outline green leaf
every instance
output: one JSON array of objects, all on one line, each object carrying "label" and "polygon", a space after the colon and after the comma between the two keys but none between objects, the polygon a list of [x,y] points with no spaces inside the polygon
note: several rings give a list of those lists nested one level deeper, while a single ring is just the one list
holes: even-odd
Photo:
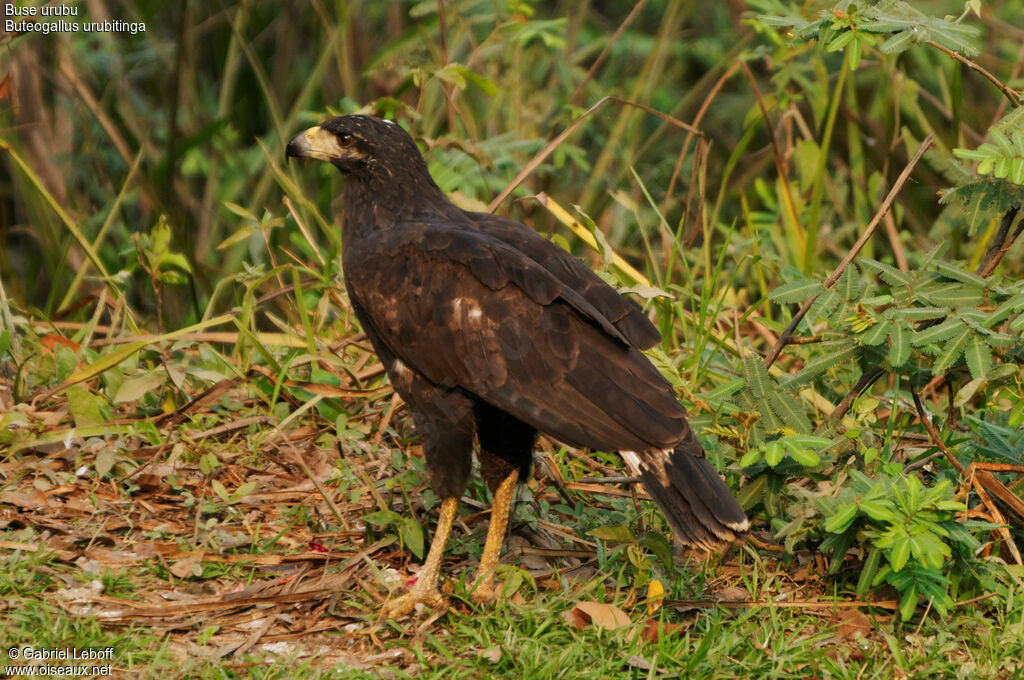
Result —
[{"label": "green leaf", "polygon": [[597,527],[587,532],[588,536],[610,542],[621,543],[632,543],[636,542],[636,537],[632,530],[626,525],[609,525]]},{"label": "green leaf", "polygon": [[888,502],[880,500],[873,500],[863,499],[858,502],[859,509],[873,519],[878,521],[893,522],[896,520],[896,516]]},{"label": "green leaf", "polygon": [[963,321],[957,317],[950,317],[941,323],[921,331],[913,333],[911,339],[911,344],[918,347],[928,344],[937,343],[952,337],[963,331],[964,327]]},{"label": "green leaf", "polygon": [[802,302],[821,293],[824,289],[821,281],[810,279],[799,279],[780,286],[769,292],[768,297],[772,300],[784,304],[788,304]]},{"label": "green leaf", "polygon": [[387,510],[379,510],[363,516],[363,520],[365,523],[380,527],[384,527],[396,524],[402,521],[403,517],[399,514],[393,511]]},{"label": "green leaf", "polygon": [[833,446],[833,440],[828,438],[814,435],[799,434],[787,436],[785,439],[794,443],[799,446],[807,447],[822,448]]},{"label": "green leaf", "polygon": [[768,394],[774,392],[774,383],[764,366],[762,360],[757,355],[749,355],[743,359],[744,372],[747,379],[747,383],[755,397],[759,400],[765,400]]},{"label": "green leaf", "polygon": [[856,588],[856,593],[861,597],[871,585],[879,566],[882,553],[878,548],[873,547],[869,550],[868,555],[863,564]]},{"label": "green leaf", "polygon": [[737,378],[733,380],[722,384],[701,396],[705,401],[712,401],[724,399],[732,396],[738,392],[746,385],[746,381],[742,378]]},{"label": "green leaf", "polygon": [[410,516],[402,519],[399,525],[399,534],[402,542],[417,558],[422,559],[424,555],[425,543],[423,530],[420,524]]},{"label": "green leaf", "polygon": [[915,297],[925,301],[930,305],[936,305],[950,308],[978,306],[984,302],[984,290],[957,282],[944,281],[940,283],[931,283],[916,287],[914,291]]},{"label": "green leaf", "polygon": [[953,365],[963,352],[969,339],[973,336],[973,332],[970,328],[964,327],[958,336],[949,341],[941,355],[932,368],[934,376],[944,375],[947,369]]},{"label": "green leaf", "polygon": [[215,479],[211,481],[211,486],[216,495],[225,503],[229,503],[230,496],[226,489],[220,481]]},{"label": "green leaf", "polygon": [[934,263],[935,269],[946,277],[977,287],[984,289],[988,287],[988,281],[979,275],[967,271],[955,265],[939,260]]},{"label": "green leaf", "polygon": [[911,586],[908,590],[904,591],[900,603],[900,612],[902,620],[907,620],[912,617],[916,608],[918,598],[916,586]]},{"label": "green leaf", "polygon": [[103,415],[99,397],[80,386],[74,385],[67,390],[68,407],[78,428],[105,424],[106,420]]},{"label": "green leaf", "polygon": [[202,455],[199,460],[200,469],[203,474],[208,476],[221,465],[215,453],[209,452]]},{"label": "green leaf", "polygon": [[910,556],[911,550],[911,542],[909,537],[903,536],[895,541],[891,550],[889,557],[889,562],[893,570],[897,572],[902,570],[906,564]]},{"label": "green leaf", "polygon": [[893,324],[887,320],[882,320],[869,328],[863,333],[857,336],[857,340],[863,345],[872,346],[877,346],[884,342],[887,338],[891,330]]},{"label": "green leaf", "polygon": [[255,490],[257,486],[256,482],[250,481],[242,484],[236,488],[234,492],[231,493],[230,500],[230,504],[234,504],[240,501]]},{"label": "green leaf", "polygon": [[856,342],[845,340],[841,341],[821,343],[816,348],[823,353],[806,363],[803,369],[780,384],[784,389],[793,390],[804,384],[808,383],[829,369],[851,359],[858,349]]},{"label": "green leaf", "polygon": [[862,288],[859,271],[855,264],[851,262],[844,271],[837,282],[834,288],[844,300],[851,301],[855,301],[859,298]]},{"label": "green leaf", "polygon": [[162,369],[154,369],[125,380],[120,386],[113,398],[114,403],[136,402],[144,396],[153,392],[167,382],[167,375]]},{"label": "green leaf", "polygon": [[639,543],[647,548],[658,560],[665,569],[670,571],[674,566],[674,560],[672,547],[669,541],[663,533],[653,532],[647,532],[639,539]]},{"label": "green leaf", "polygon": [[868,258],[861,258],[861,264],[873,269],[879,273],[890,285],[911,287],[915,285],[915,279],[909,274],[887,264]]},{"label": "green leaf", "polygon": [[103,478],[112,470],[116,460],[116,454],[114,449],[110,446],[104,446],[97,454],[95,460],[95,470],[97,478]]},{"label": "green leaf", "polygon": [[967,405],[974,397],[978,390],[985,385],[987,381],[985,377],[979,377],[971,380],[960,388],[957,392],[953,402],[954,407],[960,408]]},{"label": "green leaf", "polygon": [[848,30],[841,33],[831,40],[827,46],[826,51],[831,52],[835,52],[840,50],[852,41],[853,41],[856,35],[853,31]]},{"label": "green leaf", "polygon": [[764,449],[764,455],[766,463],[770,466],[774,467],[781,462],[785,454],[785,450],[782,444],[778,439],[765,444]]},{"label": "green leaf", "polygon": [[892,325],[892,330],[890,334],[890,342],[889,361],[891,366],[898,367],[906,363],[910,356],[911,349],[910,342],[910,331],[903,323],[897,323]]},{"label": "green leaf", "polygon": [[897,317],[909,322],[914,322],[937,319],[945,317],[949,314],[949,309],[938,307],[919,307],[915,308],[895,310]]},{"label": "green leaf", "polygon": [[790,443],[787,447],[789,454],[795,462],[806,467],[815,467],[820,464],[821,460],[819,456],[814,452],[808,449]]},{"label": "green leaf", "polygon": [[837,508],[837,512],[828,518],[824,526],[825,530],[831,533],[838,534],[843,533],[848,530],[858,515],[858,506],[854,503],[846,503]]},{"label": "green leaf", "polygon": [[740,466],[744,468],[749,467],[759,461],[763,455],[763,451],[759,448],[750,448],[743,456],[740,460]]},{"label": "green leaf", "polygon": [[992,367],[992,356],[991,351],[982,337],[975,335],[967,342],[964,352],[967,364],[973,378],[977,380],[985,378]]},{"label": "green leaf", "polygon": [[493,80],[483,75],[468,69],[463,69],[463,75],[467,80],[475,85],[489,97],[493,97],[498,93],[499,89]]},{"label": "green leaf", "polygon": [[1007,318],[1011,314],[1024,309],[1024,293],[1017,293],[1000,304],[998,308],[988,315],[982,325],[985,328],[992,328]]},{"label": "green leaf", "polygon": [[772,411],[787,425],[800,433],[809,432],[812,428],[811,424],[805,413],[801,403],[790,395],[781,393],[777,391],[773,391],[768,394],[768,404]]}]

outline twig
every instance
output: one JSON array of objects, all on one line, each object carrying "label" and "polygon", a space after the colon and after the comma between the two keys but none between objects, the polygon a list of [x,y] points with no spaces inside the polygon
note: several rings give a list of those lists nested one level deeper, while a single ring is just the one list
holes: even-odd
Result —
[{"label": "twig", "polygon": [[968,480],[970,485],[975,491],[989,512],[994,523],[1000,525],[996,530],[1001,536],[1014,559],[1018,565],[1023,565],[1022,558],[1009,530],[1008,523],[1005,518],[994,503],[983,485],[971,478]]},{"label": "twig", "polygon": [[1003,217],[993,245],[986,254],[985,260],[976,272],[980,276],[989,277],[1003,257],[1024,229],[1024,220],[1020,222],[1011,237],[1008,233],[1020,209],[1019,205],[1009,210]]},{"label": "twig", "polygon": [[328,505],[341,527],[346,531],[350,530],[350,527],[339,509],[321,482],[313,473],[306,462],[304,457],[297,447],[295,447],[281,429],[275,425],[275,428],[284,442],[292,452],[294,458],[310,481],[312,482],[317,490]]},{"label": "twig", "polygon": [[1020,99],[1016,92],[1004,84],[983,67],[969,59],[950,49],[933,41],[925,41],[926,44],[935,48],[945,53],[952,58],[962,63],[982,75],[996,86],[1004,95],[1013,107],[1019,107],[1021,103]]},{"label": "twig", "polygon": [[848,393],[838,405],[830,416],[836,422],[840,421],[849,410],[857,396],[873,384],[879,377],[885,373],[885,369],[875,366],[861,375],[857,383]]},{"label": "twig", "polygon": [[936,430],[929,417],[919,396],[916,392],[911,392],[921,421],[931,438],[933,442],[943,453],[952,465],[958,470],[965,480],[969,479],[967,471],[957,459],[952,454],[942,441],[937,430]]},{"label": "twig", "polygon": [[895,222],[895,220],[891,212],[887,212],[883,218],[887,235],[889,238],[895,260],[900,271],[905,272],[909,272],[909,265]]},{"label": "twig", "polygon": [[[838,280],[842,273],[858,254],[870,238],[883,216],[887,213],[899,192],[910,176],[911,172],[925,152],[931,145],[933,138],[933,134],[929,133],[924,139],[916,152],[899,176],[874,216],[858,240],[844,258],[824,282],[824,288],[828,289]],[[793,331],[819,296],[815,296],[805,302],[786,328],[765,359],[765,367],[770,367],[777,359],[782,350],[790,341]]]}]

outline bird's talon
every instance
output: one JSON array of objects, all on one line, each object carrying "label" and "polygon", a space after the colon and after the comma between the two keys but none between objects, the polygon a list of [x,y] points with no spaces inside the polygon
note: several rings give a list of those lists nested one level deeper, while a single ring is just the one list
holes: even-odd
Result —
[{"label": "bird's talon", "polygon": [[475,604],[480,605],[488,602],[496,598],[497,592],[491,583],[481,583],[476,586],[471,595],[471,599]]},{"label": "bird's talon", "polygon": [[417,609],[417,605],[424,605],[436,611],[442,609],[447,603],[438,590],[434,589],[420,592],[413,590],[395,599],[389,601],[384,604],[382,610],[385,618],[394,619],[403,618]]}]

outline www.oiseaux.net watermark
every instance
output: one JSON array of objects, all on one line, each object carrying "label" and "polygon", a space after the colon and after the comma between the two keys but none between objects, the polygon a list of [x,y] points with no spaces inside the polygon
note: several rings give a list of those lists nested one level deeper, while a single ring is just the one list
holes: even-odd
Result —
[{"label": "www.oiseaux.net watermark", "polygon": [[94,648],[38,648],[30,646],[8,648],[7,655],[10,665],[0,666],[0,677],[98,677],[109,676],[112,672],[112,666],[109,662],[113,659],[114,647]]}]

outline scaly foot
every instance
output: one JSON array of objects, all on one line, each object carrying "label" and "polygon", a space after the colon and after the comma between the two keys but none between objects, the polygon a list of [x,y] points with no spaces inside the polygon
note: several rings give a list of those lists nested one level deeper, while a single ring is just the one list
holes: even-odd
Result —
[{"label": "scaly foot", "polygon": [[418,589],[415,585],[410,591],[398,598],[387,601],[383,606],[383,615],[390,619],[400,619],[415,611],[419,603],[438,611],[446,606],[446,601],[436,587],[422,588]]},{"label": "scaly foot", "polygon": [[401,618],[415,610],[417,605],[422,604],[439,611],[447,604],[439,591],[437,585],[444,548],[455,516],[458,500],[454,497],[447,497],[442,501],[441,510],[436,533],[426,560],[419,574],[416,582],[406,594],[385,603],[382,608],[383,616],[392,619]]},{"label": "scaly foot", "polygon": [[496,597],[498,593],[493,584],[493,577],[480,579],[476,585],[471,595],[471,599],[475,604],[480,605],[492,601]]}]

